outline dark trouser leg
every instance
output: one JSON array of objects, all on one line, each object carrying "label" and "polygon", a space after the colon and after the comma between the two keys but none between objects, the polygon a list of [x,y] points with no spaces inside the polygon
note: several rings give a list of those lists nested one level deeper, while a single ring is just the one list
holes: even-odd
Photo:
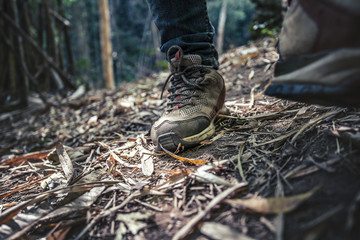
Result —
[{"label": "dark trouser leg", "polygon": [[203,64],[218,68],[218,55],[213,42],[215,31],[208,17],[206,0],[148,0],[149,5],[153,16],[154,21],[160,31],[161,43],[161,51],[166,53],[171,46],[176,45],[180,46],[183,50],[185,54],[196,54],[201,56]]}]

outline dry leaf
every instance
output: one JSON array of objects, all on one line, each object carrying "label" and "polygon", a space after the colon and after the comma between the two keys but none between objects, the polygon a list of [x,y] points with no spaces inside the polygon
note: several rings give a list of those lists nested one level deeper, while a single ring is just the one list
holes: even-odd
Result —
[{"label": "dry leaf", "polygon": [[216,240],[253,240],[253,238],[251,238],[226,225],[214,222],[206,222],[204,223],[203,223],[200,229],[200,232],[210,238]]},{"label": "dry leaf", "polygon": [[310,197],[320,188],[318,186],[306,193],[288,197],[270,198],[263,198],[259,197],[248,199],[229,199],[224,201],[235,207],[247,210],[258,213],[269,214],[276,214],[288,212],[296,208],[297,206]]},{"label": "dry leaf", "polygon": [[74,170],[72,162],[70,158],[65,150],[63,145],[60,143],[59,142],[56,146],[56,150],[58,155],[61,166],[64,172],[66,178],[68,182],[68,184],[70,184],[74,176]]},{"label": "dry leaf", "polygon": [[146,176],[151,176],[154,171],[154,166],[153,159],[152,155],[147,154],[143,154],[141,158],[142,170],[143,174]]},{"label": "dry leaf", "polygon": [[25,213],[18,214],[13,220],[19,225],[21,230],[16,232],[12,232],[10,237],[7,239],[19,239],[31,230],[36,225],[43,223],[50,223],[58,218],[63,218],[63,217],[83,210],[83,209],[88,207],[95,202],[96,199],[98,198],[105,188],[105,186],[95,187],[72,202],[51,212],[47,214],[51,209],[42,209],[34,206],[35,214],[32,210]]},{"label": "dry leaf", "polygon": [[179,156],[167,150],[160,144],[160,146],[164,152],[165,152],[169,155],[181,161],[194,164],[197,165],[203,164],[208,162],[204,160],[192,159]]},{"label": "dry leaf", "polygon": [[140,156],[141,161],[142,171],[145,176],[149,176],[153,174],[154,170],[154,164],[153,159],[152,152],[144,148],[144,147],[140,145],[138,146],[140,153],[141,158]]},{"label": "dry leaf", "polygon": [[249,81],[252,80],[255,74],[254,70],[250,70],[252,71],[249,73],[248,79]]},{"label": "dry leaf", "polygon": [[217,184],[219,185],[232,186],[235,185],[228,182],[222,178],[219,177],[211,173],[210,173],[203,171],[197,171],[190,175],[196,176],[195,177],[196,179],[202,182],[209,183]]},{"label": "dry leaf", "polygon": [[80,211],[85,208],[88,207],[95,202],[97,198],[101,195],[105,188],[105,186],[98,186],[100,187],[95,187],[90,190],[66,205],[57,209],[56,209],[45,216],[41,218],[41,221],[49,221],[52,219],[58,218],[59,217],[63,217],[70,214],[74,214],[75,212]]},{"label": "dry leaf", "polygon": [[184,239],[197,223],[204,218],[211,209],[221,202],[227,197],[234,192],[247,186],[247,183],[240,183],[234,186],[233,186],[222,192],[213,199],[212,200],[203,211],[201,211],[194,217],[184,226],[174,235],[173,240],[177,240]]},{"label": "dry leaf", "polygon": [[20,165],[23,161],[27,160],[39,159],[43,159],[47,157],[47,155],[53,150],[44,150],[46,151],[42,151],[25,154],[21,156],[20,156],[5,160],[1,162],[0,161],[0,165],[6,165],[15,166]]}]

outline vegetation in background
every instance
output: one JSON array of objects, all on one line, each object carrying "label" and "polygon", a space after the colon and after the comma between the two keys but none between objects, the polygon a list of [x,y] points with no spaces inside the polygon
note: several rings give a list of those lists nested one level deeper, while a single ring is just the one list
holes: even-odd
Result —
[{"label": "vegetation in background", "polygon": [[64,16],[63,2],[60,0],[29,0],[25,1],[15,0],[10,1],[0,0],[0,74],[0,110],[4,111],[27,105],[30,92],[36,92],[43,102],[46,102],[46,94],[50,91],[56,90],[60,92],[70,89],[75,89],[74,79],[74,65],[71,42],[69,37],[70,33],[71,23]]},{"label": "vegetation in background", "polygon": [[[90,0],[0,0],[0,70],[2,75],[0,79],[0,102],[20,101],[24,106],[29,92],[37,92],[40,97],[46,99],[46,93],[63,91],[84,84],[91,88],[103,88],[100,37],[99,12],[98,1]],[[112,57],[114,69],[114,77],[116,86],[125,81],[131,81],[135,79],[166,68],[165,55],[159,52],[159,36],[156,28],[152,21],[146,0],[109,0],[111,32],[111,39],[113,48]],[[223,5],[223,0],[208,0],[208,12],[214,27],[224,26],[224,29],[216,29],[216,32],[224,33],[222,50],[226,51],[231,48],[245,44],[250,40],[265,35],[275,35],[281,26],[281,0],[226,0],[226,21],[224,25],[219,25],[220,11]],[[26,36],[20,34],[16,27],[24,32]]]},{"label": "vegetation in background", "polygon": [[277,36],[280,31],[282,22],[282,13],[284,9],[284,1],[278,0],[250,0],[255,6],[255,13],[251,24],[249,30],[252,39],[258,39],[262,37],[271,36]]},{"label": "vegetation in background", "polygon": [[[250,0],[228,0],[227,11],[227,16],[225,25],[224,38],[224,51],[225,51],[231,48],[245,44],[250,40],[250,35],[248,29],[251,23],[254,11],[254,6]],[[210,19],[218,33],[217,29],[222,2],[221,0],[208,0],[208,10]]]}]

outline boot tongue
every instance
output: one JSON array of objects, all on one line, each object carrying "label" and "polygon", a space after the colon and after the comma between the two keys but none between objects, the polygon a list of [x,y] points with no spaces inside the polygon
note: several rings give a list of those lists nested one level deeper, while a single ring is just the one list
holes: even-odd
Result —
[{"label": "boot tongue", "polygon": [[[180,51],[178,51],[175,55],[175,57],[171,59],[172,64],[176,67],[180,64],[180,70],[182,70],[191,65],[201,65],[202,61],[202,60],[201,56],[197,55],[184,55],[182,59],[181,59],[180,54]],[[171,72],[175,71],[175,70],[171,64],[169,64],[169,69]],[[181,62],[179,61],[181,60]]]}]

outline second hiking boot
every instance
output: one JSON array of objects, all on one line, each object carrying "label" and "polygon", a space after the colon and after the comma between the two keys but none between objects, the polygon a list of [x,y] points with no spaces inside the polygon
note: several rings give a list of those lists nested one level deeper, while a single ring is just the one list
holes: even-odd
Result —
[{"label": "second hiking boot", "polygon": [[268,95],[298,101],[328,105],[351,106],[360,107],[360,33],[359,29],[360,23],[360,0],[293,0],[284,19],[283,26],[279,39],[279,47],[280,59],[275,66],[275,77],[265,93]]}]

